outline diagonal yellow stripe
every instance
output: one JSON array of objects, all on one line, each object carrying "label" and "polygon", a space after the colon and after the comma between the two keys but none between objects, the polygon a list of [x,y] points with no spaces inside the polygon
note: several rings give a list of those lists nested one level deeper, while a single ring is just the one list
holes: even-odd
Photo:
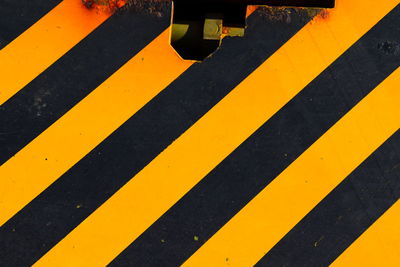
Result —
[{"label": "diagonal yellow stripe", "polygon": [[261,258],[333,189],[387,139],[400,128],[400,91],[397,87],[400,83],[400,68],[399,68],[326,133],[283,172],[254,199],[223,227],[184,264],[184,266],[244,266],[250,266],[256,263]]},{"label": "diagonal yellow stripe", "polygon": [[85,37],[109,17],[109,14],[98,13],[85,9],[79,0],[64,0],[45,16],[0,51],[0,106],[25,86]]},{"label": "diagonal yellow stripe", "polygon": [[4,223],[56,180],[127,120],[142,107],[193,64],[193,62],[184,61],[180,59],[169,45],[169,28],[161,34],[139,53],[93,92],[7,162],[0,167],[0,219],[0,226]]},{"label": "diagonal yellow stripe", "polygon": [[378,266],[393,267],[400,266],[400,199],[360,237],[331,265],[332,267],[349,266],[353,266],[374,267]]},{"label": "diagonal yellow stripe", "polygon": [[[341,0],[327,21],[318,20],[306,26],[225,98],[137,175],[42,258],[35,266],[61,265],[66,257],[69,264],[80,266],[91,266],[106,265],[174,204],[232,151],[348,48],[396,5],[399,0],[390,0],[383,3],[372,3],[368,6],[361,0],[348,1]],[[320,49],[326,51],[324,54],[316,53]]]},{"label": "diagonal yellow stripe", "polygon": [[4,223],[50,185],[71,167],[75,164],[168,85],[193,63],[182,61],[168,45],[169,34],[166,30],[94,91],[28,145],[0,167],[0,226]]}]

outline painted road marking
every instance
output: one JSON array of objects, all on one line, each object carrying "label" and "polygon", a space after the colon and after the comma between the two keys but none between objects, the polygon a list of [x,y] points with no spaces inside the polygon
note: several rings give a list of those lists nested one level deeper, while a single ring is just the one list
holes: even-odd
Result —
[{"label": "painted road marking", "polygon": [[[37,265],[60,262],[61,257],[66,257],[76,265],[82,264],[87,266],[107,264],[125,248],[203,177],[252,133],[355,42],[392,9],[397,5],[398,1],[393,1],[387,5],[378,5],[374,8],[366,7],[361,0],[352,3],[340,2],[335,10],[330,15],[329,20],[322,23],[315,22],[306,26],[237,88],[215,107],[133,179],[40,260]],[[267,79],[277,90],[266,90],[262,81]],[[319,54],[311,53],[316,49],[327,49],[323,59]],[[335,45],[338,38],[342,40],[340,46]],[[270,100],[271,105],[266,105],[265,98]],[[159,199],[154,202],[154,195]],[[84,255],[91,255],[90,259]]]},{"label": "painted road marking", "polygon": [[372,153],[393,134],[400,128],[400,93],[398,86],[400,79],[400,67],[326,133],[275,179],[254,199],[222,228],[186,262],[183,266],[225,266],[229,261],[229,266],[250,266],[256,263],[285,235],[330,192]]}]

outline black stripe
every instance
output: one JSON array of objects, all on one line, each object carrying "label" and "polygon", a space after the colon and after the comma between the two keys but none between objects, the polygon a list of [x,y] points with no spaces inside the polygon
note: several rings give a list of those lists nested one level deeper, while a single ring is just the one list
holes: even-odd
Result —
[{"label": "black stripe", "polygon": [[250,25],[245,38],[226,39],[222,48],[213,57],[202,63],[194,65],[114,133],[13,218],[0,229],[0,262],[21,266],[30,265],[52,247],[129,180],[181,134],[227,94],[304,25],[309,19],[303,11],[292,15],[292,22],[269,22],[255,14],[249,20]]},{"label": "black stripe", "polygon": [[0,49],[4,48],[8,44],[22,33],[63,0],[45,0],[47,1],[39,0],[17,1],[15,0],[2,0],[0,3]]},{"label": "black stripe", "polygon": [[400,131],[398,131],[337,187],[286,235],[263,259],[258,262],[257,266],[328,266],[388,209],[400,198]]},{"label": "black stripe", "polygon": [[397,8],[353,46],[264,125],[218,166],[145,232],[118,257],[113,262],[113,266],[179,266],[189,257],[292,162],[377,85],[399,66],[399,57],[387,56],[377,48],[379,42],[386,40],[399,40],[400,36],[398,27],[400,8]]},{"label": "black stripe", "polygon": [[44,72],[0,107],[0,146],[2,150],[0,154],[0,164],[3,163],[20,150],[97,87],[164,30],[169,26],[169,15],[165,15],[162,19],[122,11],[113,16]]}]

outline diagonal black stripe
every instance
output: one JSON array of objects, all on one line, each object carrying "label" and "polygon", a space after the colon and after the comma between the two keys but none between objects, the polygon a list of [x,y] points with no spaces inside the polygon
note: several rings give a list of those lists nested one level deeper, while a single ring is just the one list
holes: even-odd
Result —
[{"label": "diagonal black stripe", "polygon": [[378,43],[387,40],[399,41],[400,36],[398,27],[400,8],[397,8],[353,46],[244,143],[208,175],[121,254],[113,262],[113,266],[179,266],[203,244],[304,151],[377,85],[399,66],[399,57],[386,55],[378,49]]},{"label": "diagonal black stripe", "polygon": [[2,0],[0,3],[0,49],[4,48],[8,44],[22,33],[63,0],[45,0],[47,1],[39,0],[19,1],[13,0]]},{"label": "diagonal black stripe", "polygon": [[258,262],[257,266],[328,266],[388,209],[400,198],[400,131],[398,131],[349,176],[322,201],[300,222],[262,259]]},{"label": "diagonal black stripe", "polygon": [[222,48],[213,57],[202,63],[194,65],[114,133],[13,218],[0,229],[0,263],[15,266],[30,265],[46,252],[67,234],[145,166],[158,154],[226,95],[304,25],[310,18],[302,11],[298,13],[293,12],[291,23],[267,21],[256,14],[249,19],[249,27],[245,38],[226,39]]},{"label": "diagonal black stripe", "polygon": [[0,154],[0,164],[3,163],[20,150],[97,87],[164,30],[168,27],[169,21],[167,14],[161,19],[122,11],[114,15],[44,72],[0,107],[0,146],[2,150]]}]

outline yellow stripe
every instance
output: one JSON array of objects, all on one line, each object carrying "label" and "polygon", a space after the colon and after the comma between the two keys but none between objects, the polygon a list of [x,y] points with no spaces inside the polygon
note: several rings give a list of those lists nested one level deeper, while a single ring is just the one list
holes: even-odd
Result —
[{"label": "yellow stripe", "polygon": [[360,237],[331,265],[332,267],[349,266],[378,267],[376,266],[393,267],[400,266],[400,200],[399,200]]},{"label": "yellow stripe", "polygon": [[64,0],[56,7],[26,31],[0,51],[0,105],[2,104],[15,94],[57,60],[80,41],[109,17],[109,14],[101,13],[90,11],[83,7],[80,0]]},{"label": "yellow stripe", "polygon": [[144,49],[87,97],[6,163],[0,167],[0,226],[15,214],[62,175],[128,119],[194,63],[181,60],[169,45],[169,28],[161,34]]},{"label": "yellow stripe", "polygon": [[[145,168],[57,245],[35,265],[40,266],[61,265],[66,257],[70,264],[78,266],[95,266],[107,264],[133,241],[241,143],[313,79],[352,44],[397,4],[397,0],[387,1],[383,4],[371,3],[368,7],[363,0],[341,0],[327,21],[318,20],[305,27],[224,99]],[[314,52],[325,47],[327,51],[322,54]],[[340,40],[339,45],[336,40]]]},{"label": "yellow stripe", "polygon": [[4,223],[75,164],[169,84],[192,64],[181,60],[168,44],[169,33],[167,30],[144,49],[76,106],[8,161],[0,167],[0,226]]},{"label": "yellow stripe", "polygon": [[400,68],[388,78],[335,125],[284,171],[255,198],[222,228],[186,262],[183,266],[251,266],[259,260],[334,188],[400,127],[400,91],[397,87],[400,83]]},{"label": "yellow stripe", "polygon": [[169,29],[167,29],[144,49],[88,96],[7,162],[0,167],[0,226],[15,214],[94,148],[155,96],[192,65],[194,63],[181,60],[169,45]]}]

